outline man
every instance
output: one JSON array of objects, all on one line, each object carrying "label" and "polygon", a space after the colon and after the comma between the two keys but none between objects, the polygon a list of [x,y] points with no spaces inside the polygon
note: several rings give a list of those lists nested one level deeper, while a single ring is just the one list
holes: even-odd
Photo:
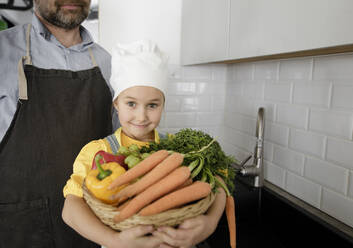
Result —
[{"label": "man", "polygon": [[72,170],[73,161],[82,146],[91,140],[104,137],[112,132],[111,103],[111,92],[107,83],[110,76],[110,56],[106,51],[93,42],[88,32],[80,25],[88,15],[90,0],[35,0],[35,13],[31,24],[19,26],[0,32],[0,189],[0,247],[97,247],[95,244],[84,239],[63,223],[61,216],[63,201],[62,189]]}]

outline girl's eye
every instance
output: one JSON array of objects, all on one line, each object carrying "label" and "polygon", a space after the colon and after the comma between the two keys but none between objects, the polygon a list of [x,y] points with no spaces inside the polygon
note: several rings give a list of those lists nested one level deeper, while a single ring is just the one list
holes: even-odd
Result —
[{"label": "girl's eye", "polygon": [[134,102],[127,102],[127,105],[130,107],[135,107],[136,105],[136,103]]},{"label": "girl's eye", "polygon": [[158,104],[154,103],[152,103],[147,106],[150,108],[157,108],[158,106]]}]

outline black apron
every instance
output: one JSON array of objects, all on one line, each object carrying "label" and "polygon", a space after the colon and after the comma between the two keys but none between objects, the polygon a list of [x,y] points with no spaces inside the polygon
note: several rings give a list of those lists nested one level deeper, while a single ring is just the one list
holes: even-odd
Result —
[{"label": "black apron", "polygon": [[[12,248],[29,247],[41,248],[46,247],[76,247],[98,247],[97,245],[83,238],[63,222],[61,214],[64,201],[63,188],[72,173],[72,166],[75,158],[83,146],[92,140],[105,137],[112,132],[111,115],[112,97],[109,89],[97,65],[90,49],[92,63],[96,66],[92,69],[74,72],[73,71],[36,68],[31,64],[29,43],[31,26],[29,25],[27,31],[27,56],[23,57],[19,64],[19,85],[19,99],[16,113],[10,127],[0,144],[0,247]],[[24,71],[22,61],[25,60]]]}]

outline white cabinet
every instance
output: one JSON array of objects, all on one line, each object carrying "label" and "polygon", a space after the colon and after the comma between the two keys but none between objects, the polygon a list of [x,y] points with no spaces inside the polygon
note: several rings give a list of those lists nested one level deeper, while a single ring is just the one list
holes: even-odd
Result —
[{"label": "white cabinet", "polygon": [[[182,63],[186,64],[236,60],[257,57],[282,55],[295,56],[295,54],[309,55],[322,54],[338,51],[353,51],[353,33],[352,29],[353,17],[353,0],[228,0],[184,0],[182,14]],[[306,51],[314,51],[309,53]]]},{"label": "white cabinet", "polygon": [[212,61],[225,60],[228,54],[228,50],[229,34],[228,30],[229,26],[229,7],[230,0],[184,0],[182,4],[181,52],[181,63],[185,65],[203,63]]},{"label": "white cabinet", "polygon": [[349,0],[272,0],[231,0],[230,44],[229,59],[236,59],[250,57],[271,55],[295,52],[353,44],[353,34],[351,26],[353,22],[353,1]]}]

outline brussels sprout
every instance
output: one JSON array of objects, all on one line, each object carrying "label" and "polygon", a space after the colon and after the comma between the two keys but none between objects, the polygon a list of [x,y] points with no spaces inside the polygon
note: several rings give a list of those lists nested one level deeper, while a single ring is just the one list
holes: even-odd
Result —
[{"label": "brussels sprout", "polygon": [[129,156],[130,154],[130,152],[128,148],[123,146],[120,146],[118,150],[118,154],[120,154],[125,156]]},{"label": "brussels sprout", "polygon": [[130,169],[140,162],[141,160],[141,159],[135,156],[131,155],[129,155],[129,156],[125,158],[124,162],[128,165],[129,169]]},{"label": "brussels sprout", "polygon": [[148,157],[149,155],[150,157],[150,153],[143,153],[142,155],[141,153],[141,158],[144,159]]},{"label": "brussels sprout", "polygon": [[138,145],[134,144],[133,144],[131,145],[130,145],[128,149],[129,149],[130,152],[139,152],[139,148]]}]

